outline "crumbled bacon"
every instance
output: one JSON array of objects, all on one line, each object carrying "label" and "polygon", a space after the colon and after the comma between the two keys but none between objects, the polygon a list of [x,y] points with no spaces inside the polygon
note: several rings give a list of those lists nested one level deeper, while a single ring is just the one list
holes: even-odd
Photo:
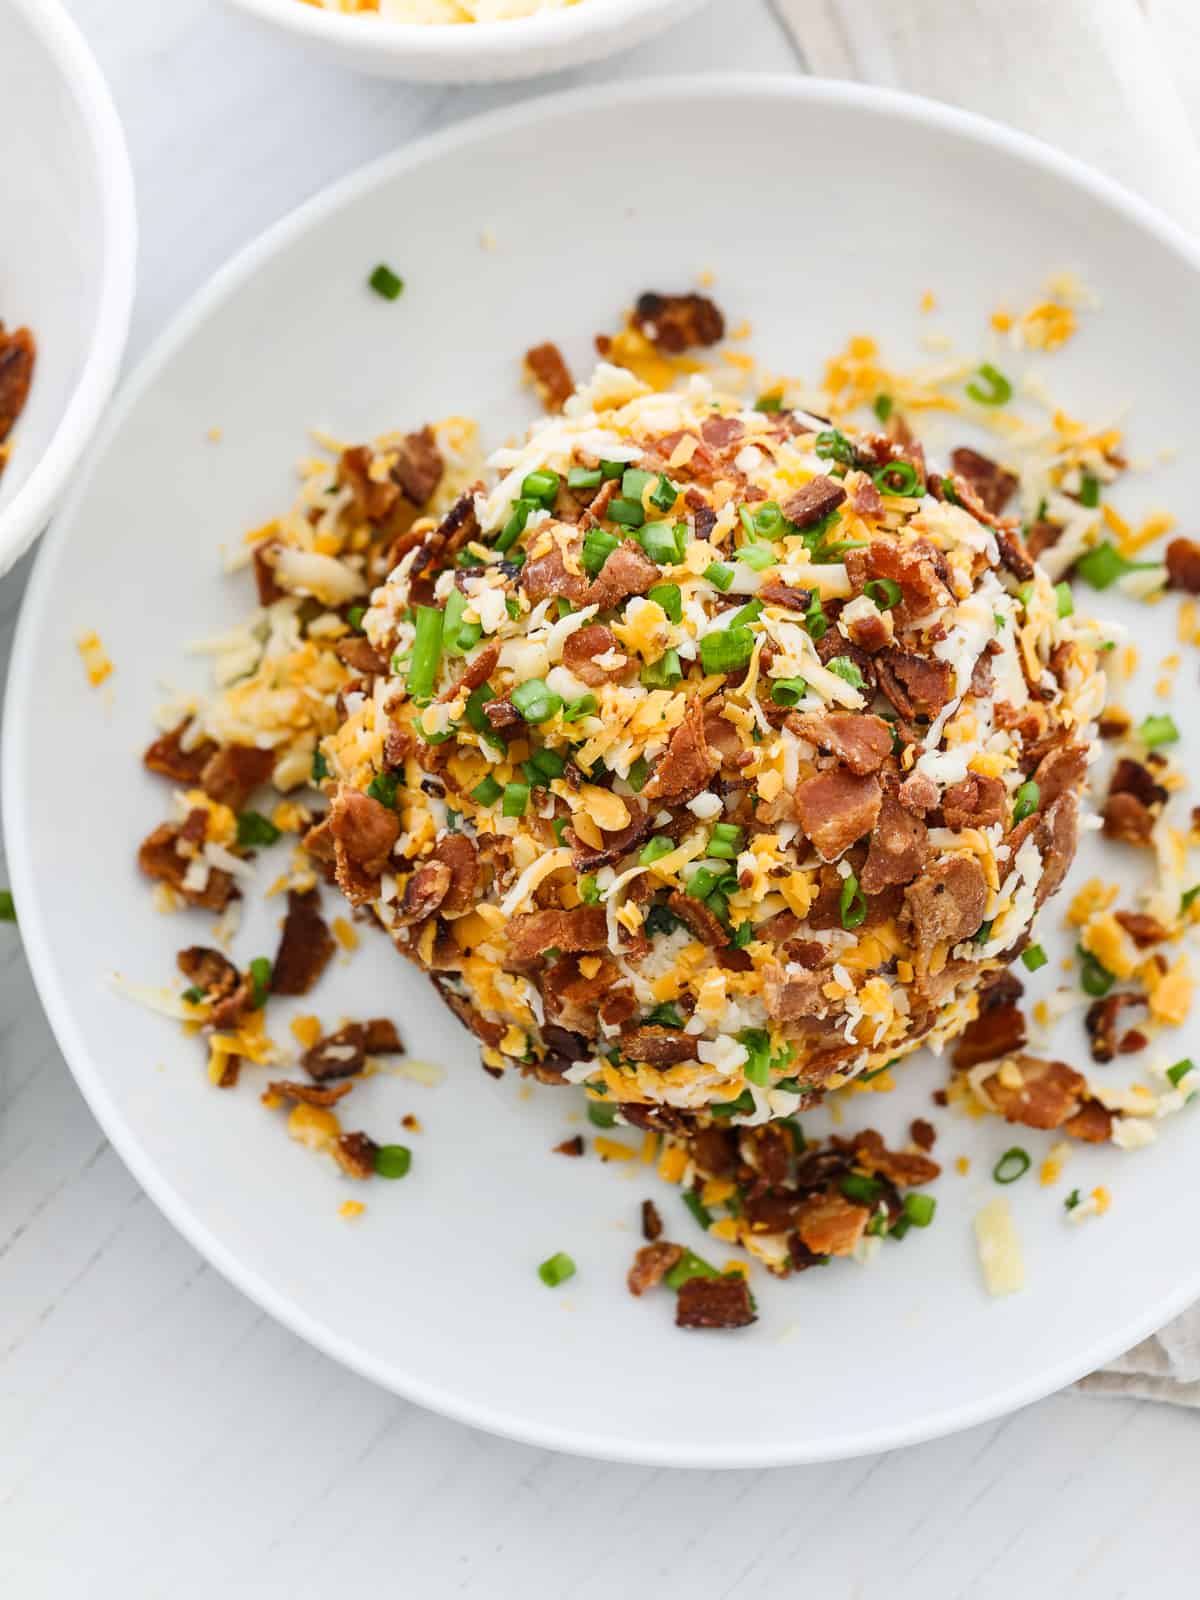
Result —
[{"label": "crumbled bacon", "polygon": [[902,1187],[920,1186],[933,1181],[940,1175],[941,1167],[924,1152],[894,1151],[887,1147],[882,1136],[875,1129],[866,1128],[852,1135],[848,1142],[853,1150],[856,1165],[871,1175],[879,1175]]},{"label": "crumbled bacon", "polygon": [[651,290],[639,295],[633,314],[633,323],[644,336],[659,349],[669,354],[679,354],[692,346],[711,346],[724,338],[725,328],[723,314],[709,297],[695,293],[668,296]]},{"label": "crumbled bacon", "polygon": [[902,544],[894,538],[880,535],[872,539],[866,550],[851,550],[846,553],[845,565],[856,592],[861,592],[866,582],[872,579],[888,579],[898,584],[902,595],[901,603],[894,609],[896,626],[905,626],[918,617],[952,603],[953,597],[946,580],[945,557],[925,539],[915,539]]},{"label": "crumbled bacon", "polygon": [[936,1130],[932,1124],[925,1119],[918,1118],[913,1120],[910,1126],[910,1136],[913,1142],[923,1151],[927,1151],[933,1148],[937,1138]]},{"label": "crumbled bacon", "polygon": [[1101,1063],[1111,1062],[1118,1052],[1120,1044],[1118,1033],[1122,1011],[1130,1007],[1144,1007],[1149,1004],[1145,995],[1125,992],[1108,995],[1093,1002],[1085,1015],[1085,1028],[1089,1036],[1092,1059]]},{"label": "crumbled bacon", "polygon": [[700,942],[718,950],[728,943],[728,934],[713,911],[699,900],[681,891],[675,891],[668,898],[667,904],[670,911],[683,922]]},{"label": "crumbled bacon", "polygon": [[363,1023],[348,1023],[334,1033],[319,1040],[302,1056],[302,1065],[312,1078],[320,1082],[351,1077],[362,1071],[366,1055],[403,1054],[403,1046],[394,1025],[389,1019],[379,1018]]},{"label": "crumbled bacon", "polygon": [[36,344],[32,332],[24,327],[8,332],[0,320],[0,444],[4,443],[24,408],[31,385],[36,359]]},{"label": "crumbled bacon", "polygon": [[662,1237],[663,1225],[661,1216],[653,1200],[647,1199],[641,1203],[641,1223],[643,1238],[652,1243]]},{"label": "crumbled bacon", "polygon": [[769,1015],[776,1021],[792,1021],[801,1018],[822,1016],[829,1010],[829,1003],[823,993],[824,975],[810,971],[796,972],[773,963],[763,967],[763,998]]},{"label": "crumbled bacon", "polygon": [[192,987],[202,990],[206,1001],[213,1002],[233,993],[240,981],[240,974],[235,965],[219,951],[208,947],[192,946],[177,953],[177,965]]},{"label": "crumbled bacon", "polygon": [[1169,938],[1169,931],[1153,917],[1146,914],[1119,910],[1115,914],[1115,920],[1130,936],[1139,949],[1148,948]]},{"label": "crumbled bacon", "polygon": [[807,589],[793,587],[779,578],[771,578],[758,590],[758,597],[765,604],[771,604],[805,614],[809,609],[813,593]]},{"label": "crumbled bacon", "polygon": [[805,1199],[794,1216],[795,1230],[805,1248],[820,1256],[845,1256],[851,1254],[864,1234],[870,1215],[870,1209],[852,1203],[836,1188]]},{"label": "crumbled bacon", "polygon": [[947,789],[942,800],[942,810],[945,826],[952,829],[981,828],[1007,821],[1009,805],[1006,790],[1002,780],[970,772],[965,779]]},{"label": "crumbled bacon", "polygon": [[582,1135],[577,1135],[561,1142],[553,1147],[553,1152],[574,1158],[581,1158],[585,1153],[585,1142]]},{"label": "crumbled bacon", "polygon": [[995,515],[1001,514],[1018,486],[1018,477],[987,456],[965,446],[951,451],[951,463],[956,474],[968,483],[986,510]]},{"label": "crumbled bacon", "polygon": [[564,598],[577,607],[588,600],[589,581],[583,573],[568,570],[562,551],[556,542],[546,553],[528,560],[521,570],[520,583],[531,603],[535,604],[547,598]]},{"label": "crumbled bacon", "polygon": [[854,774],[863,775],[877,772],[892,752],[891,730],[883,719],[872,714],[833,711],[799,716],[791,727],[804,738],[819,748],[832,754]]},{"label": "crumbled bacon", "polygon": [[658,1284],[683,1256],[682,1246],[663,1240],[646,1244],[639,1248],[627,1277],[627,1282],[630,1293],[638,1297]]},{"label": "crumbled bacon", "polygon": [[1087,1100],[1075,1114],[1062,1124],[1063,1131],[1082,1142],[1105,1143],[1111,1138],[1114,1118],[1112,1113],[1096,1100]]},{"label": "crumbled bacon", "polygon": [[1082,784],[1087,767],[1087,748],[1076,745],[1064,745],[1048,752],[1037,765],[1033,777],[1039,788],[1038,808],[1047,809],[1066,791],[1078,789]]},{"label": "crumbled bacon", "polygon": [[400,820],[395,812],[365,793],[342,786],[334,797],[329,814],[329,824],[335,842],[339,882],[354,905],[371,896],[371,887],[364,888],[364,880],[377,880],[390,861],[392,850],[400,834]]},{"label": "crumbled bacon", "polygon": [[986,1061],[999,1059],[1021,1050],[1027,1041],[1026,1020],[1020,1008],[1011,1002],[983,1007],[980,1012],[965,1028],[954,1046],[951,1062],[956,1069],[965,1070]]},{"label": "crumbled bacon", "polygon": [[654,830],[654,817],[652,813],[638,811],[626,828],[605,834],[602,847],[593,847],[579,839],[572,829],[567,831],[567,838],[573,849],[573,864],[582,872],[594,872],[601,867],[614,864],[642,844]]},{"label": "crumbled bacon", "polygon": [[480,874],[478,853],[474,843],[465,833],[447,833],[434,848],[432,859],[445,865],[450,872],[450,880],[440,908],[443,915],[452,917],[460,915],[472,907]]},{"label": "crumbled bacon", "polygon": [[890,794],[884,794],[877,821],[872,833],[867,858],[860,877],[860,885],[865,895],[875,895],[890,887],[910,883],[922,869],[930,853],[927,828],[923,822],[908,811]]},{"label": "crumbled bacon", "polygon": [[1151,847],[1155,815],[1134,793],[1125,791],[1110,792],[1103,813],[1103,831],[1106,837],[1140,847]]},{"label": "crumbled bacon", "polygon": [[451,868],[441,860],[429,859],[418,866],[407,880],[401,897],[400,914],[404,922],[420,924],[440,908],[449,891],[452,877]]},{"label": "crumbled bacon", "polygon": [[623,1033],[620,1038],[621,1053],[626,1059],[655,1066],[667,1066],[695,1059],[696,1041],[692,1036],[677,1030],[654,1026],[640,1026]]},{"label": "crumbled bacon", "polygon": [[[563,665],[592,688],[622,678],[631,664],[629,659],[621,650],[617,640],[611,629],[601,623],[583,627],[569,636],[563,646]],[[618,658],[613,665],[602,665],[594,658],[611,654]]]},{"label": "crumbled bacon", "polygon": [[948,662],[908,653],[893,647],[876,657],[879,687],[898,713],[907,720],[920,716],[934,718],[949,701],[954,691],[954,672]]},{"label": "crumbled bacon", "polygon": [[391,474],[399,484],[408,500],[418,507],[424,507],[433,495],[444,473],[444,460],[437,445],[432,428],[426,426],[419,431],[405,436],[398,447],[397,458]]},{"label": "crumbled bacon", "polygon": [[696,696],[689,700],[683,719],[673,732],[667,747],[644,786],[642,794],[647,801],[663,801],[673,805],[682,805],[704,790],[720,763],[720,758],[709,749],[705,732],[705,710],[703,702]]},{"label": "crumbled bacon", "polygon": [[150,744],[143,755],[143,762],[147,769],[178,782],[194,785],[198,784],[203,770],[218,748],[210,739],[202,739],[187,751],[182,747],[182,739],[191,722],[187,717],[182,722]]},{"label": "crumbled bacon", "polygon": [[388,475],[378,478],[372,476],[370,469],[376,453],[368,446],[356,446],[344,450],[339,460],[339,478],[341,483],[350,489],[355,512],[359,518],[378,524],[386,520],[399,499],[400,487]]},{"label": "crumbled bacon", "polygon": [[270,987],[273,994],[298,997],[309,993],[335,954],[337,946],[321,913],[319,890],[288,890],[288,908],[279,945],[272,967]]},{"label": "crumbled bacon", "polygon": [[1021,1087],[1010,1087],[1002,1081],[1002,1072],[996,1072],[983,1081],[983,1091],[1007,1121],[1047,1130],[1062,1126],[1075,1116],[1086,1098],[1087,1084],[1083,1076],[1065,1063],[1020,1054],[1010,1059],[1010,1064],[1016,1067],[1022,1079]]},{"label": "crumbled bacon", "polygon": [[360,1130],[341,1134],[331,1145],[332,1154],[345,1175],[363,1182],[375,1175],[375,1159],[378,1147],[374,1140]]},{"label": "crumbled bacon", "polygon": [[923,815],[938,805],[939,793],[937,786],[925,773],[914,771],[900,786],[897,792],[897,797],[903,807],[916,815]]},{"label": "crumbled bacon", "polygon": [[355,1085],[347,1081],[325,1085],[300,1083],[289,1080],[273,1080],[268,1083],[267,1093],[278,1098],[329,1109],[352,1091]]},{"label": "crumbled bacon", "polygon": [[789,497],[780,508],[785,516],[797,529],[806,529],[822,521],[846,500],[846,491],[841,483],[823,474],[818,474]]},{"label": "crumbled bacon", "polygon": [[905,907],[912,920],[920,949],[927,953],[940,941],[956,943],[973,935],[982,923],[987,899],[987,887],[982,867],[974,857],[959,856],[940,859],[927,867],[905,893]]},{"label": "crumbled bacon", "polygon": [[1200,542],[1183,537],[1172,539],[1166,547],[1166,563],[1169,587],[1200,595]]},{"label": "crumbled bacon", "polygon": [[269,780],[274,766],[274,751],[234,744],[218,748],[206,763],[200,778],[201,786],[209,798],[236,811],[244,810],[252,792]]},{"label": "crumbled bacon", "polygon": [[178,845],[184,839],[196,840],[184,830],[198,818],[202,842],[208,814],[198,808],[183,825],[161,824],[143,842],[138,851],[139,867],[148,877],[168,884],[189,904],[202,909],[222,911],[231,899],[240,898],[240,893],[231,875],[222,869],[210,866],[205,886],[201,891],[184,887],[184,879],[192,858],[179,854]]},{"label": "crumbled bacon", "polygon": [[606,911],[602,906],[580,905],[568,910],[541,910],[516,916],[509,922],[507,930],[510,950],[515,959],[522,961],[539,959],[548,949],[554,948],[564,953],[574,953],[605,949],[608,942]]},{"label": "crumbled bacon", "polygon": [[387,664],[364,635],[350,635],[336,641],[335,652],[339,659],[357,673],[367,677],[375,676],[386,672]]},{"label": "crumbled bacon", "polygon": [[806,779],[797,786],[794,795],[796,816],[804,833],[825,861],[834,862],[851,844],[871,831],[879,815],[882,793],[878,780],[873,776],[859,776],[841,769],[834,769]]},{"label": "crumbled bacon", "polygon": [[524,357],[525,370],[534,387],[545,410],[550,413],[560,412],[575,388],[574,381],[560,349],[555,343],[547,341],[528,350]]},{"label": "crumbled bacon", "polygon": [[757,1320],[748,1285],[741,1273],[732,1273],[715,1279],[698,1277],[687,1280],[678,1290],[676,1308],[676,1326],[683,1328],[722,1329],[744,1327]]},{"label": "crumbled bacon", "polygon": [[[483,647],[471,658],[460,677],[438,697],[439,703],[448,703],[454,700],[461,694],[469,694],[484,684],[496,666],[499,659],[499,646],[492,643]],[[399,764],[389,757],[389,765]]]},{"label": "crumbled bacon", "polygon": [[604,609],[615,606],[622,600],[635,595],[643,595],[661,579],[661,573],[659,568],[633,539],[625,539],[609,556],[586,592],[586,602]]}]

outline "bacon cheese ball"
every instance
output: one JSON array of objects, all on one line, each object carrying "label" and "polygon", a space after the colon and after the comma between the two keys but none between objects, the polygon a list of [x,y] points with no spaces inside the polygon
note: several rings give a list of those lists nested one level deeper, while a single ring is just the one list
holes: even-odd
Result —
[{"label": "bacon cheese ball", "polygon": [[717,1118],[759,1124],[967,1026],[982,986],[1026,945],[1039,907],[1061,884],[1077,844],[1079,799],[1103,694],[1096,627],[1078,620],[1025,550],[1016,524],[991,514],[963,476],[927,474],[921,448],[875,434],[848,436],[802,413],[747,410],[697,377],[685,392],[652,393],[628,372],[604,365],[563,411],[490,459],[487,479],[438,522],[419,520],[392,549],[398,563],[364,615],[358,679],[342,694],[343,723],[322,745],[332,806],[310,841],[353,904],[370,906],[401,952],[429,972],[446,1002],[479,1037],[489,1071],[515,1066],[545,1081],[583,1083],[640,1126],[681,1127]]}]

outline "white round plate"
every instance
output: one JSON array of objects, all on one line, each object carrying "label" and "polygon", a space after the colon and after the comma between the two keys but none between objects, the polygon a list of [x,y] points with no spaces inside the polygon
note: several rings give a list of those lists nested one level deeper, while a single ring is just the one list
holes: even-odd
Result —
[{"label": "white round plate", "polygon": [[[1197,1130],[1181,1115],[1147,1153],[1082,1147],[1071,1156],[1069,1184],[1113,1188],[1108,1217],[1067,1228],[1061,1195],[1029,1178],[1008,1189],[1028,1264],[1025,1292],[994,1302],[983,1293],[970,1230],[998,1154],[1016,1142],[1042,1153],[1044,1136],[932,1110],[940,1065],[906,1064],[896,1093],[851,1100],[846,1116],[899,1136],[913,1115],[934,1115],[941,1129],[938,1221],[864,1269],[844,1263],[782,1283],[755,1276],[761,1320],[742,1334],[690,1334],[674,1329],[669,1293],[634,1301],[624,1288],[642,1197],[655,1194],[672,1237],[706,1249],[676,1196],[641,1165],[563,1160],[550,1146],[586,1126],[570,1093],[494,1082],[479,1071],[472,1043],[411,968],[375,935],[301,1007],[324,1016],[394,1015],[415,1054],[449,1069],[437,1089],[382,1076],[354,1094],[350,1124],[395,1140],[403,1112],[421,1117],[410,1178],[356,1189],[295,1143],[257,1101],[260,1073],[229,1094],[208,1086],[200,1044],[110,990],[106,974],[166,983],[176,949],[207,932],[206,918],[156,916],[133,863],[136,844],[168,810],[168,786],[138,768],[164,680],[198,684],[204,669],[184,648],[246,613],[250,581],[221,577],[217,550],[287,505],[312,424],[353,440],[457,411],[483,417],[491,443],[531,414],[516,382],[521,351],[554,337],[582,372],[592,341],[642,288],[687,288],[707,268],[730,320],[753,319],[755,347],[780,371],[811,372],[853,331],[873,331],[902,362],[934,324],[972,349],[995,304],[1029,303],[1048,270],[1077,267],[1104,302],[1051,368],[1066,409],[1106,417],[1133,401],[1132,454],[1183,441],[1194,398],[1200,307],[1196,252],[1174,228],[1102,179],[1016,135],[942,107],[850,86],[756,77],[613,86],[536,102],[453,129],[375,165],[317,198],[245,252],[179,318],[120,397],[86,476],[46,540],[26,602],[12,667],[3,764],[5,819],[22,931],[40,992],[63,1051],[104,1128],[150,1195],[206,1257],[269,1311],[329,1354],[408,1398],[479,1426],[558,1449],[627,1460],[703,1466],[800,1462],[881,1450],[966,1426],[1038,1398],[1127,1347],[1200,1294],[1200,1255],[1190,1209]],[[1194,467],[1184,458],[1135,485],[1131,498],[1187,506]],[[116,665],[104,690],[88,689],[73,641],[97,628]],[[407,278],[404,297],[388,304],[363,286],[381,259]],[[552,1293],[535,1266],[559,1249],[578,1260],[578,1277]],[[238,943],[241,959],[274,949],[276,908]],[[1163,606],[1134,620],[1148,648],[1165,651]],[[368,1202],[355,1224],[337,1217],[349,1193]],[[916,314],[924,290],[938,294],[937,319]]]},{"label": "white round plate", "polygon": [[704,0],[584,0],[580,4],[506,21],[451,24],[399,22],[380,15],[346,13],[289,0],[228,0],[252,19],[285,35],[310,54],[374,76],[424,82],[475,83],[516,80],[581,66],[635,47],[700,7]]},{"label": "white round plate", "polygon": [[93,434],[116,379],[125,344],[134,289],[137,244],[132,174],[120,124],[104,81],[78,30],[56,0],[0,0],[0,273],[0,317],[11,329],[28,324],[37,339],[38,357],[29,400],[11,436],[10,462],[0,477],[0,575],[15,562],[44,527]]}]

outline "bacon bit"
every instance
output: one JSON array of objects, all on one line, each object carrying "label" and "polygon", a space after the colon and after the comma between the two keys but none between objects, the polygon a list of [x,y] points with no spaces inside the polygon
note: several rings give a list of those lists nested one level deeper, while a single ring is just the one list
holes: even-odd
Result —
[{"label": "bacon bit", "polygon": [[696,1040],[683,1032],[656,1026],[645,1026],[632,1029],[620,1036],[621,1053],[629,1060],[656,1066],[666,1066],[695,1059]]},{"label": "bacon bit", "polygon": [[208,947],[192,946],[180,951],[176,958],[179,969],[193,987],[204,990],[204,1001],[210,1004],[231,995],[242,981],[237,967],[219,951]]},{"label": "bacon bit", "polygon": [[860,776],[877,772],[891,754],[892,748],[891,730],[883,719],[873,714],[836,712],[803,714],[787,724],[792,730],[821,749],[832,754],[855,774]]},{"label": "bacon bit", "polygon": [[288,893],[288,910],[272,968],[270,990],[276,995],[297,996],[306,994],[313,988],[335,953],[335,945],[322,915],[319,891],[315,889],[302,892],[290,889]]},{"label": "bacon bit", "polygon": [[140,846],[138,854],[139,867],[149,878],[166,883],[190,905],[209,910],[222,911],[231,900],[240,898],[240,893],[231,875],[222,869],[211,867],[204,890],[185,888],[184,881],[191,859],[180,854],[177,846],[185,836],[195,842],[194,836],[185,830],[198,826],[199,840],[203,841],[207,814],[199,808],[190,813],[184,825],[163,824],[156,828]]},{"label": "bacon bit", "polygon": [[725,336],[725,318],[710,297],[698,294],[664,295],[650,290],[639,295],[632,317],[633,325],[660,351],[676,356],[692,346],[712,346]]},{"label": "bacon bit", "polygon": [[[32,382],[37,353],[35,339],[30,329],[22,327],[9,334],[0,320],[0,445],[5,442],[24,408]],[[5,458],[0,457],[0,467]]]},{"label": "bacon bit", "polygon": [[1114,919],[1131,937],[1138,948],[1143,949],[1165,941],[1169,936],[1169,931],[1151,916],[1136,912],[1117,911],[1114,915]]},{"label": "bacon bit", "polygon": [[953,829],[980,828],[1007,821],[1008,813],[1007,793],[1003,782],[999,779],[969,772],[967,778],[946,790],[942,802],[943,819],[946,827]]},{"label": "bacon bit", "polygon": [[478,854],[475,844],[466,834],[450,833],[440,840],[434,850],[432,859],[444,865],[450,873],[449,885],[440,905],[443,916],[456,917],[467,911],[473,906],[480,873]]},{"label": "bacon bit", "polygon": [[1118,1029],[1122,1012],[1130,1006],[1145,1007],[1148,1003],[1144,995],[1130,993],[1117,993],[1095,1000],[1089,1008],[1085,1016],[1085,1029],[1089,1036],[1092,1059],[1105,1064],[1114,1059],[1118,1051]]},{"label": "bacon bit", "polygon": [[839,768],[803,780],[793,793],[796,816],[804,833],[825,861],[834,862],[849,846],[872,830],[879,815],[882,798],[881,786],[874,776],[857,776]]},{"label": "bacon bit", "polygon": [[351,1092],[355,1085],[349,1081],[326,1086],[300,1083],[287,1080],[273,1080],[268,1085],[268,1094],[275,1098],[275,1103],[284,1100],[320,1107],[331,1107]]},{"label": "bacon bit", "polygon": [[942,1172],[939,1164],[923,1153],[893,1151],[888,1149],[881,1135],[875,1130],[867,1128],[856,1133],[850,1141],[856,1165],[870,1174],[877,1174],[902,1187],[920,1186],[935,1180]]},{"label": "bacon bit", "polygon": [[577,1135],[561,1142],[553,1147],[553,1153],[557,1153],[574,1158],[582,1157],[585,1152],[585,1142],[582,1135]]},{"label": "bacon bit", "polygon": [[829,1010],[829,1003],[823,990],[828,977],[826,972],[796,974],[771,962],[762,968],[763,996],[769,1016],[778,1021],[791,1021],[806,1017],[824,1016]]},{"label": "bacon bit", "polygon": [[1113,1115],[1096,1100],[1087,1100],[1077,1113],[1063,1124],[1063,1131],[1083,1142],[1106,1143],[1112,1137]]},{"label": "bacon bit", "polygon": [[1168,587],[1192,594],[1200,594],[1200,543],[1186,538],[1176,538],[1169,542],[1166,549],[1166,563],[1168,578]]},{"label": "bacon bit", "polygon": [[928,1151],[933,1148],[937,1137],[936,1128],[926,1120],[918,1118],[913,1121],[910,1126],[910,1136],[912,1140],[922,1151]]},{"label": "bacon bit", "polygon": [[182,738],[190,723],[191,718],[185,718],[178,725],[152,742],[143,754],[143,764],[149,770],[193,787],[198,786],[203,769],[218,747],[212,740],[202,739],[187,751],[182,748]]},{"label": "bacon bit", "polygon": [[699,941],[715,949],[722,949],[728,942],[728,933],[711,909],[695,898],[681,891],[675,891],[667,898],[668,909],[685,924]]},{"label": "bacon bit", "polygon": [[362,1071],[366,1055],[402,1054],[404,1048],[394,1025],[389,1019],[379,1018],[363,1023],[348,1023],[334,1033],[320,1040],[305,1052],[301,1063],[312,1078],[322,1082],[353,1076]]},{"label": "bacon bit", "polygon": [[553,947],[566,954],[606,949],[608,942],[606,911],[602,906],[580,905],[569,910],[541,910],[516,916],[510,922],[507,929],[510,951],[517,961],[537,960]]},{"label": "bacon bit", "polygon": [[575,384],[566,362],[558,346],[549,341],[528,350],[524,357],[525,372],[534,387],[545,410],[550,413],[561,412],[566,401],[574,391]]},{"label": "bacon bit", "polygon": [[864,1234],[870,1215],[868,1208],[852,1204],[836,1188],[803,1201],[796,1213],[795,1228],[802,1243],[815,1254],[823,1256],[845,1256],[851,1254]]},{"label": "bacon bit", "polygon": [[758,590],[758,597],[766,604],[771,604],[802,613],[807,612],[811,604],[812,592],[807,589],[793,587],[778,578],[771,578]]},{"label": "bacon bit", "polygon": [[951,461],[954,471],[968,483],[986,510],[995,515],[1001,514],[1018,486],[1018,477],[987,456],[966,447],[960,447],[951,451]]},{"label": "bacon bit", "polygon": [[[583,573],[568,570],[563,552],[556,543],[546,554],[528,560],[521,569],[520,584],[531,603],[536,604],[545,598],[564,598],[576,606],[583,605],[588,599],[589,581]],[[572,531],[573,537],[572,547],[577,559],[582,547],[581,538]],[[545,523],[542,530],[554,530],[555,524]]]},{"label": "bacon bit", "polygon": [[928,953],[937,942],[944,940],[952,944],[974,935],[982,922],[987,900],[987,886],[982,867],[974,857],[951,857],[934,862],[905,892],[905,908],[912,920],[921,950]]},{"label": "bacon bit", "polygon": [[930,851],[927,828],[923,822],[909,813],[891,794],[884,794],[876,825],[872,832],[867,858],[860,877],[860,885],[865,895],[875,895],[890,887],[910,883],[926,864]]},{"label": "bacon bit", "polygon": [[660,569],[632,539],[625,539],[608,557],[603,567],[586,590],[586,603],[596,605],[602,610],[617,605],[620,601],[635,595],[643,595],[661,579]]},{"label": "bacon bit", "polygon": [[388,477],[379,478],[373,477],[370,470],[375,457],[374,451],[368,446],[357,446],[344,450],[339,460],[338,475],[340,483],[350,490],[355,512],[359,519],[379,524],[385,521],[395,506],[400,496],[399,486]]},{"label": "bacon bit", "polygon": [[1007,1121],[1042,1129],[1058,1128],[1070,1121],[1081,1109],[1086,1099],[1087,1085],[1084,1077],[1066,1064],[1021,1054],[1010,1059],[1020,1078],[1020,1086],[1006,1084],[1004,1067],[984,1080],[983,1091]]},{"label": "bacon bit", "polygon": [[935,718],[952,697],[954,681],[953,671],[949,663],[903,652],[894,647],[876,657],[879,688],[901,716],[909,721],[919,716]]},{"label": "bacon bit", "polygon": [[736,1274],[713,1279],[696,1277],[686,1281],[678,1291],[676,1307],[676,1326],[683,1328],[737,1328],[752,1324],[756,1319],[749,1287],[744,1277]]},{"label": "bacon bit", "polygon": [[983,1062],[1008,1056],[1022,1049],[1027,1040],[1027,1027],[1024,1015],[1015,1004],[1004,1003],[987,1007],[963,1030],[953,1050],[952,1063],[956,1070],[965,1070]]},{"label": "bacon bit", "polygon": [[705,788],[720,763],[720,757],[708,748],[705,730],[705,706],[697,696],[689,700],[684,717],[672,734],[667,748],[642,790],[643,798],[649,801],[662,800],[673,805],[681,805],[692,799]]},{"label": "bacon bit", "polygon": [[[623,654],[611,629],[601,623],[583,627],[569,636],[563,647],[563,665],[591,687],[599,687],[626,674],[631,664],[629,657]],[[607,666],[599,664],[594,658],[614,653],[620,658],[617,664]]]},{"label": "bacon bit", "polygon": [[661,1216],[652,1200],[647,1199],[642,1202],[641,1211],[642,1236],[648,1241],[653,1242],[661,1238],[663,1227]]},{"label": "bacon bit", "polygon": [[335,844],[338,882],[353,906],[372,897],[379,877],[390,861],[392,849],[400,833],[400,819],[396,813],[366,794],[343,786],[335,794],[330,810],[328,820]]},{"label": "bacon bit", "polygon": [[201,785],[207,797],[236,811],[244,810],[252,792],[269,780],[274,767],[274,752],[250,746],[233,744],[216,749],[201,772]]},{"label": "bacon bit", "polygon": [[90,686],[97,687],[109,677],[114,670],[112,662],[105,651],[97,633],[89,631],[79,636],[77,646],[82,659]]},{"label": "bacon bit", "polygon": [[683,1256],[682,1246],[666,1241],[650,1242],[639,1248],[627,1277],[629,1292],[638,1297],[658,1284]]},{"label": "bacon bit", "polygon": [[808,528],[823,520],[846,500],[846,491],[842,484],[823,474],[818,474],[786,500],[781,508],[784,516],[798,529]]},{"label": "bacon bit", "polygon": [[378,1147],[372,1139],[360,1130],[340,1135],[333,1145],[332,1152],[344,1175],[363,1182],[375,1175],[375,1157]]},{"label": "bacon bit", "polygon": [[408,879],[401,898],[400,913],[403,920],[415,924],[422,923],[436,912],[445,899],[451,885],[451,870],[443,861],[430,859],[418,867]]}]

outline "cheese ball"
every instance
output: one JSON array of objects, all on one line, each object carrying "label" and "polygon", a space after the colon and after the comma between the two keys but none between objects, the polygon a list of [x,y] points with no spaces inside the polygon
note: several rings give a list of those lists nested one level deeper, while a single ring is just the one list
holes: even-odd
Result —
[{"label": "cheese ball", "polygon": [[418,521],[393,550],[399,561],[365,613],[362,676],[342,694],[343,723],[323,744],[331,811],[313,841],[353,905],[369,905],[401,953],[421,967],[480,1042],[488,1071],[516,1068],[543,1081],[582,1083],[636,1125],[666,1128],[767,1121],[960,1032],[976,1013],[980,990],[1028,944],[1039,907],[1061,885],[1076,848],[1080,797],[1103,696],[1096,626],[1076,618],[1024,548],[1017,524],[990,513],[965,477],[928,471],[920,447],[875,433],[847,434],[800,412],[749,409],[696,377],[684,392],[653,393],[626,371],[604,365],[564,409],[491,458],[485,479],[439,522]]}]

